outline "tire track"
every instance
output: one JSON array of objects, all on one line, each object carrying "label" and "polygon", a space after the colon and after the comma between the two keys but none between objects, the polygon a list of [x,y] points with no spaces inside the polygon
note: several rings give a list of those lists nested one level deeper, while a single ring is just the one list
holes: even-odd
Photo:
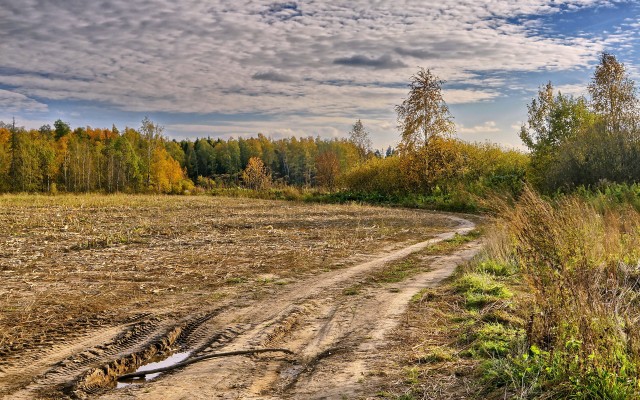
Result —
[{"label": "tire track", "polygon": [[[431,239],[382,255],[371,260],[345,269],[331,271],[281,288],[279,292],[267,299],[242,302],[243,306],[235,305],[230,301],[218,308],[183,318],[173,315],[145,315],[132,322],[97,331],[80,341],[63,343],[51,349],[40,363],[28,371],[32,376],[31,382],[20,381],[1,389],[0,394],[12,399],[53,398],[61,397],[118,399],[127,398],[197,398],[208,399],[212,396],[254,398],[310,398],[326,389],[327,383],[336,391],[349,389],[338,380],[330,383],[330,373],[337,351],[349,370],[358,371],[366,369],[366,352],[375,350],[376,341],[381,342],[414,292],[423,285],[436,284],[454,269],[458,262],[475,253],[479,245],[473,244],[463,256],[428,260],[435,271],[414,277],[404,289],[394,292],[379,287],[369,288],[366,295],[346,298],[341,291],[352,284],[365,282],[367,274],[437,243],[471,231],[475,226],[471,221],[448,215],[458,226]],[[269,354],[209,360],[163,375],[152,383],[130,386],[121,390],[111,390],[118,375],[132,371],[156,355],[173,351],[189,351],[191,357],[211,353],[273,346],[289,348],[297,353],[296,357]],[[0,378],[1,384],[8,375],[6,371]],[[310,390],[305,392],[301,391],[301,384]]]},{"label": "tire track", "polygon": [[[224,325],[225,321],[241,321],[248,326],[233,342],[223,348],[228,351],[267,346],[286,347],[296,352],[296,358],[268,355],[219,359],[191,365],[142,388],[133,387],[121,392],[102,395],[102,399],[139,398],[143,399],[166,398],[210,398],[216,396],[220,398],[323,398],[326,393],[331,392],[336,396],[353,392],[352,380],[367,370],[367,354],[374,351],[397,321],[397,317],[404,309],[410,298],[423,287],[436,284],[453,272],[458,264],[473,257],[481,246],[476,242],[449,256],[428,258],[433,271],[420,274],[398,285],[407,285],[403,289],[391,291],[384,287],[369,287],[367,294],[356,298],[343,296],[342,290],[355,282],[365,282],[368,274],[427,247],[460,234],[466,234],[476,226],[471,222],[451,216],[459,224],[456,229],[433,238],[346,269],[326,273],[291,286],[288,290],[263,302],[256,302],[250,306],[225,315],[217,321]],[[336,372],[341,370],[350,371],[342,377]]]}]

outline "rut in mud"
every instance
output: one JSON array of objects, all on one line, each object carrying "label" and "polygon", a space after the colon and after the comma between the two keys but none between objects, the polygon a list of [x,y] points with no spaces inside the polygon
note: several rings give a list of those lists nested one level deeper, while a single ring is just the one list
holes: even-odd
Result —
[{"label": "rut in mud", "polygon": [[[449,216],[458,224],[457,228],[428,240],[375,258],[349,268],[327,272],[287,286],[269,298],[225,303],[212,310],[202,310],[200,314],[186,317],[159,313],[141,315],[138,320],[95,332],[72,343],[50,349],[34,364],[13,365],[0,374],[1,382],[12,381],[1,393],[12,399],[49,398],[53,397],[121,399],[126,398],[157,399],[186,398],[334,398],[343,395],[356,397],[366,391],[365,383],[372,379],[371,362],[376,356],[376,349],[385,344],[385,336],[397,323],[411,297],[424,287],[436,285],[452,273],[456,266],[472,258],[480,248],[479,242],[470,242],[451,254],[437,256],[423,255],[422,263],[430,267],[400,282],[392,283],[372,283],[368,276],[393,262],[401,260],[434,244],[472,230],[475,224],[463,219]],[[294,354],[260,354],[211,359],[169,372],[143,384],[118,385],[118,377],[134,371],[144,364],[178,352],[188,352],[188,359],[214,353],[271,347],[290,349]],[[30,379],[25,379],[24,368],[28,368]],[[357,293],[350,291],[357,286]]]}]

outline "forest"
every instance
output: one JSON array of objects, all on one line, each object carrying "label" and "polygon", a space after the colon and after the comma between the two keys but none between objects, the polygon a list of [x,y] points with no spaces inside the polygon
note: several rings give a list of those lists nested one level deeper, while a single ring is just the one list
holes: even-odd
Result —
[{"label": "forest", "polygon": [[[417,155],[414,151],[402,153],[390,147],[385,151],[372,150],[367,131],[360,120],[356,121],[347,138],[330,140],[310,137],[273,140],[261,134],[254,138],[222,139],[203,138],[183,141],[169,140],[164,136],[162,127],[145,118],[139,129],[125,128],[121,132],[114,126],[110,129],[79,127],[73,129],[61,119],[34,131],[0,122],[0,192],[42,192],[165,193],[182,194],[196,191],[241,187],[260,190],[289,187],[312,188],[387,198],[405,196],[408,192],[430,194],[434,191],[451,193],[462,184],[470,189],[488,188],[517,190],[524,178],[527,156],[521,153],[490,144],[470,144],[448,137],[434,137],[428,149],[438,154],[438,166],[432,170],[431,165],[413,165]],[[426,168],[429,176],[421,176],[417,168]]]}]

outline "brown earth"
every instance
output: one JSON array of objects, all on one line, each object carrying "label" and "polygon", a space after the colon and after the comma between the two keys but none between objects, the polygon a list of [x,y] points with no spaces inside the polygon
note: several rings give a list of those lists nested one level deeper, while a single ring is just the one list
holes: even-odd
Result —
[{"label": "brown earth", "polygon": [[[10,229],[0,237],[0,270],[4,284],[0,292],[0,305],[3,309],[1,330],[0,394],[9,399],[54,398],[154,399],[231,398],[338,398],[369,397],[385,375],[376,370],[380,351],[413,296],[423,288],[436,285],[477,252],[480,244],[472,242],[440,255],[430,250],[434,244],[473,230],[474,224],[457,216],[416,211],[357,206],[326,206],[241,199],[144,197],[121,197],[39,198],[30,202],[18,197],[0,197],[2,221]],[[116,378],[151,360],[176,352],[190,352],[189,358],[220,352],[271,347],[292,349],[293,355],[273,353],[210,359],[163,374],[153,380],[117,388]],[[388,271],[404,271],[397,280],[384,278]]]}]

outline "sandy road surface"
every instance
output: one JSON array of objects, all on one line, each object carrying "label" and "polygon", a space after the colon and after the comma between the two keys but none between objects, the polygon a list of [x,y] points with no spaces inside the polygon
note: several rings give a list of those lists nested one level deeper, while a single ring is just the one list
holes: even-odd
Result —
[{"label": "sandy road surface", "polygon": [[[367,283],[367,275],[436,243],[473,230],[474,223],[458,217],[448,216],[458,224],[456,228],[426,241],[385,254],[373,256],[371,260],[345,269],[331,271],[285,286],[272,297],[221,304],[218,308],[179,318],[162,312],[144,314],[126,324],[99,330],[69,342],[55,345],[35,358],[19,362],[0,371],[0,387],[6,399],[58,398],[63,397],[115,399],[301,398],[351,398],[366,395],[366,381],[378,347],[384,345],[386,335],[397,323],[411,297],[424,287],[436,285],[454,271],[457,265],[472,258],[481,246],[476,242],[469,243],[451,254],[439,256],[425,256],[423,260],[430,268],[399,283],[378,285]],[[278,347],[293,350],[295,355],[272,354],[218,358],[196,363],[160,376],[148,382],[115,389],[115,376],[129,371],[157,353],[171,349],[190,353],[191,357],[219,352],[264,347]],[[357,295],[346,295],[345,290],[354,285],[361,285]]]}]

